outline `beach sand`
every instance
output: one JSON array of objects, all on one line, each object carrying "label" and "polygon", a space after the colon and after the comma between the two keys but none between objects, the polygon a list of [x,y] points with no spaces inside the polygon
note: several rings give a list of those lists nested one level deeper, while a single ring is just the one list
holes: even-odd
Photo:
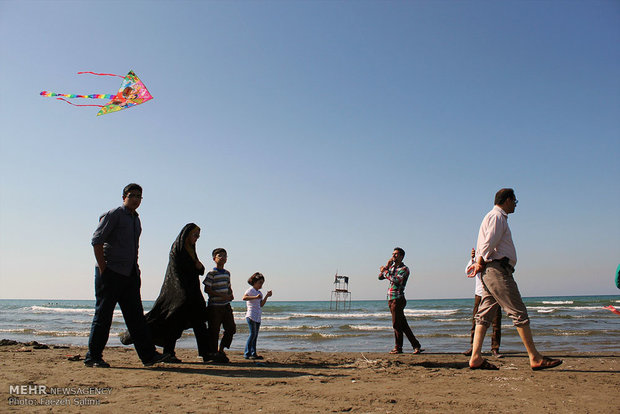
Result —
[{"label": "beach sand", "polygon": [[[620,352],[603,354],[576,353],[548,355],[564,359],[564,364],[556,369],[532,372],[524,353],[509,353],[503,359],[488,358],[500,367],[500,371],[471,371],[467,365],[467,357],[459,354],[434,353],[390,355],[385,353],[262,352],[265,359],[261,364],[243,359],[240,352],[229,352],[230,364],[204,364],[199,361],[195,350],[179,349],[176,355],[184,361],[176,364],[160,364],[152,368],[143,368],[133,348],[107,347],[103,355],[112,368],[89,368],[82,365],[86,349],[82,347],[35,349],[31,344],[0,346],[0,412],[39,412],[84,410],[88,412],[155,412],[212,413],[223,412],[304,413],[341,412],[370,413],[451,412],[528,413],[620,413]],[[47,394],[17,394],[14,387],[23,385],[45,386]],[[68,387],[74,395],[54,395],[50,393],[55,387]],[[65,406],[34,406],[32,401]],[[67,358],[80,354],[81,360],[71,361]],[[11,398],[20,405],[9,405]]]}]

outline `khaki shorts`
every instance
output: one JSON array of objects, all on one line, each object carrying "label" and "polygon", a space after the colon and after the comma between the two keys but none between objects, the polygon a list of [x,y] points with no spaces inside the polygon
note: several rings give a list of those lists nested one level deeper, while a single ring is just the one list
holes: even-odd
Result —
[{"label": "khaki shorts", "polygon": [[488,326],[493,322],[500,307],[505,311],[506,315],[512,319],[515,326],[525,326],[529,324],[529,317],[516,283],[510,270],[498,262],[494,261],[487,264],[481,278],[484,286],[484,292],[476,316],[476,324]]}]

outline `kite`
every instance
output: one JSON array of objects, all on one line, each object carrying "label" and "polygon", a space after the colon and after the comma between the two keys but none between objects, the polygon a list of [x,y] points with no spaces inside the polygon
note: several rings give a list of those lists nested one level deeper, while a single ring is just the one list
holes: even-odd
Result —
[{"label": "kite", "polygon": [[[101,108],[97,116],[119,111],[128,108],[141,104],[153,98],[143,83],[132,70],[126,76],[89,72],[78,72],[78,74],[91,74],[99,76],[115,76],[124,78],[119,90],[116,94],[92,94],[88,95],[66,94],[44,91],[40,92],[40,96],[50,97],[54,97],[75,106],[93,106]],[[63,98],[79,98],[102,99],[112,99],[105,105],[79,105],[73,103]]]}]

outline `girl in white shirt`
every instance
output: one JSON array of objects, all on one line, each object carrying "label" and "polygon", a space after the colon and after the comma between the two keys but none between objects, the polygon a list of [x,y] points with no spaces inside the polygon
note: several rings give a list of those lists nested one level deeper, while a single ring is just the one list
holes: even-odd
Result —
[{"label": "girl in white shirt", "polygon": [[272,291],[268,291],[264,297],[260,291],[263,285],[265,278],[261,273],[257,272],[252,275],[247,281],[251,286],[244,294],[243,299],[246,303],[247,309],[246,318],[249,328],[249,336],[245,347],[244,358],[255,360],[264,358],[256,354],[256,346],[261,320],[262,308],[270,296],[272,296]]}]

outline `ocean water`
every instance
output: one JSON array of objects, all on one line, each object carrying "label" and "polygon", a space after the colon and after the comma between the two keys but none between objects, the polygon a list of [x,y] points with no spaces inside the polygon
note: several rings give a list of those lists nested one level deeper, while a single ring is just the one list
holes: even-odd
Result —
[{"label": "ocean water", "polygon": [[[258,350],[376,352],[384,352],[393,348],[393,334],[390,314],[385,300],[375,301],[352,301],[349,309],[330,310],[330,301],[268,301],[263,310],[263,318],[258,341]],[[575,351],[598,352],[616,352],[620,350],[620,317],[602,307],[611,304],[620,309],[620,295],[608,296],[531,297],[524,300],[528,309],[537,346],[542,352]],[[34,340],[45,344],[87,345],[94,309],[94,301],[40,300],[0,300],[0,338],[25,342]],[[468,348],[474,297],[465,299],[409,300],[405,312],[412,330],[427,352],[461,352]],[[245,302],[233,302],[237,331],[230,349],[243,351],[248,332],[245,316]],[[524,348],[510,319],[503,315],[501,351],[506,352],[523,352]],[[118,306],[115,312],[108,345],[121,346],[117,336],[126,329]],[[192,331],[188,329],[177,343],[178,348],[196,348]],[[486,336],[483,350],[490,350],[490,335]],[[145,312],[152,307],[153,301],[144,301]],[[409,347],[405,339],[405,351]]]}]

